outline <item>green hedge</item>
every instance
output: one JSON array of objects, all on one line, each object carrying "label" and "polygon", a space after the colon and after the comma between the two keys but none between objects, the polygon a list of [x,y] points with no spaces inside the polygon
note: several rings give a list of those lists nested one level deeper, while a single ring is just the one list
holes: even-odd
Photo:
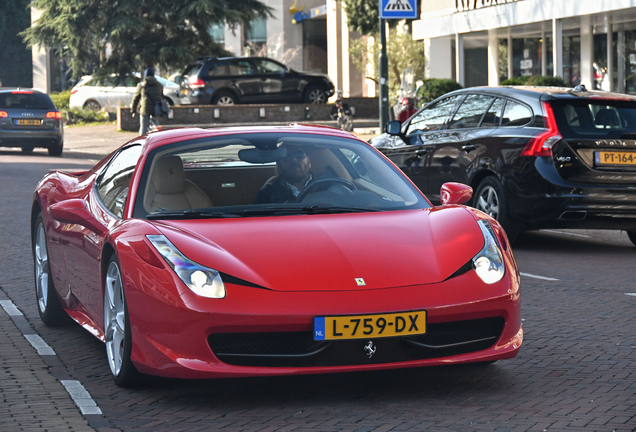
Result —
[{"label": "green hedge", "polygon": [[64,120],[67,125],[78,125],[90,123],[101,123],[110,121],[108,113],[103,111],[97,111],[85,109],[69,108],[71,90],[58,93],[52,93],[49,95],[57,108],[63,113]]},{"label": "green hedge", "polygon": [[530,77],[514,77],[503,81],[499,84],[503,86],[509,85],[516,86],[520,86],[524,85],[529,86],[547,86],[566,87],[570,87],[564,83],[563,78],[556,76],[532,76]]},{"label": "green hedge", "polygon": [[418,89],[417,94],[421,105],[428,103],[445,94],[452,91],[462,89],[462,86],[454,80],[450,79],[440,79],[432,78],[424,80],[423,85]]}]

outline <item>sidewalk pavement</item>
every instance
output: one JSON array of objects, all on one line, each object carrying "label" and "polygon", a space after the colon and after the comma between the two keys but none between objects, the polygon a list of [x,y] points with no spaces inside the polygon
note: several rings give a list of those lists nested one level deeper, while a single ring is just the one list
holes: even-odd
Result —
[{"label": "sidewalk pavement", "polygon": [[[66,369],[50,347],[37,335],[24,316],[9,299],[5,292],[0,289],[0,344],[2,352],[0,362],[0,431],[28,431],[36,429],[50,431],[90,431],[94,430],[83,416],[62,383],[66,380],[71,380]],[[102,418],[100,411],[99,416],[86,416]]]},{"label": "sidewalk pavement", "polygon": [[[90,159],[98,161],[122,145],[138,136],[138,133],[134,132],[117,131],[117,124],[110,124],[87,126],[74,126],[65,128],[64,157],[75,157],[83,159]],[[353,134],[359,138],[366,141],[379,133],[379,128],[355,128]]]}]

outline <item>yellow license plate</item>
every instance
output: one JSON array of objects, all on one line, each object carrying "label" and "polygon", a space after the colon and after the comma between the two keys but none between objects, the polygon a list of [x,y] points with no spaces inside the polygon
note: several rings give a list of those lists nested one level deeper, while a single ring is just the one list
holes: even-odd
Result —
[{"label": "yellow license plate", "polygon": [[389,337],[423,334],[426,332],[426,311],[413,311],[406,312],[366,315],[314,317],[314,340],[336,340]]},{"label": "yellow license plate", "polygon": [[595,161],[597,166],[602,165],[636,165],[636,152],[598,151],[600,152],[595,152]]},{"label": "yellow license plate", "polygon": [[38,126],[42,123],[41,122],[40,120],[28,119],[22,119],[20,120],[16,120],[16,124],[22,126]]}]

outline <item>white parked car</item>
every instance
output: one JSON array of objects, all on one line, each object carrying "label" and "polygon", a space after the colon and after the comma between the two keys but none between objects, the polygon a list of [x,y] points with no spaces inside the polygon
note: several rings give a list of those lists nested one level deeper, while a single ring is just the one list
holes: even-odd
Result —
[{"label": "white parked car", "polygon": [[[70,102],[70,108],[89,109],[98,110],[103,109],[110,112],[116,111],[119,106],[129,107],[133,98],[137,85],[140,80],[140,74],[119,78],[115,76],[100,79],[89,76],[85,76],[75,85],[71,91]],[[162,77],[154,75],[155,77],[163,86],[164,99],[171,105],[181,105],[179,85]]]}]

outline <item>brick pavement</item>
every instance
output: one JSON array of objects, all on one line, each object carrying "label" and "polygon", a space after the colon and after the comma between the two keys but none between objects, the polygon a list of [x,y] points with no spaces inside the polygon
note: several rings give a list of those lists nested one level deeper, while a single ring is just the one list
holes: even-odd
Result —
[{"label": "brick pavement", "polygon": [[[25,314],[31,327],[57,352],[65,373],[83,384],[104,413],[104,421],[95,425],[96,430],[198,431],[424,431],[636,431],[636,336],[634,330],[636,297],[624,295],[636,291],[633,269],[636,250],[622,232],[583,232],[589,239],[542,232],[522,235],[514,250],[522,272],[560,279],[551,281],[522,277],[522,314],[526,339],[518,358],[489,365],[461,365],[422,369],[331,375],[190,381],[158,379],[139,389],[125,390],[117,388],[109,377],[102,344],[77,325],[51,329],[40,323],[34,300],[28,233],[28,200],[38,178],[53,164],[76,170],[83,162],[70,159],[53,159],[38,155],[28,158],[0,153],[0,286]],[[81,415],[55,377],[53,367],[50,376],[40,387],[31,379],[24,392],[31,391],[33,408],[45,404],[49,393],[62,392],[55,407],[68,406],[60,416],[65,421],[84,418],[89,426],[96,422]],[[26,425],[25,430],[39,428],[36,418],[17,414]],[[7,332],[13,322],[0,319],[0,332]],[[33,373],[31,360],[24,359],[25,373]],[[6,358],[4,338],[0,358]],[[27,342],[26,353],[35,353]],[[46,365],[36,370],[46,374]],[[11,363],[12,370],[22,366]],[[0,384],[4,394],[4,378]]]}]

